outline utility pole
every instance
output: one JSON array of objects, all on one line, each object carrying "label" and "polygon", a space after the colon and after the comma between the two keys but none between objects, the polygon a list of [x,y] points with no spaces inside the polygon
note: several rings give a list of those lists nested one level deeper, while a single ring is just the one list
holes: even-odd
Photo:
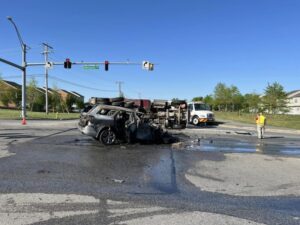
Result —
[{"label": "utility pole", "polygon": [[44,55],[45,59],[45,90],[46,88],[45,93],[45,110],[47,115],[49,113],[48,106],[49,106],[48,101],[48,70],[50,66],[49,63],[48,58],[48,54],[52,52],[49,51],[49,49],[54,49],[51,46],[46,43],[42,43],[44,47],[44,51],[41,53]]},{"label": "utility pole", "polygon": [[122,91],[122,84],[124,84],[124,82],[120,81],[116,81],[116,84],[118,84],[119,93],[119,97],[123,97],[124,95]]}]

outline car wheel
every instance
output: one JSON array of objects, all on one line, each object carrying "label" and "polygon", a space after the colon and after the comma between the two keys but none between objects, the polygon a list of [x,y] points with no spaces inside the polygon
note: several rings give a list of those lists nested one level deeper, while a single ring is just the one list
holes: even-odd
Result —
[{"label": "car wheel", "polygon": [[192,119],[192,124],[196,126],[199,124],[199,117],[198,116],[194,116]]},{"label": "car wheel", "polygon": [[99,140],[102,144],[106,145],[110,145],[115,144],[116,140],[116,136],[115,132],[110,129],[106,129],[102,130],[99,136]]}]

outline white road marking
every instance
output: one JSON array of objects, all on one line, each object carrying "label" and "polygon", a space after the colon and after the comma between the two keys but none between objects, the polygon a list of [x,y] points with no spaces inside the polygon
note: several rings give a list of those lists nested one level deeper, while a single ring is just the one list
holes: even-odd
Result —
[{"label": "white road marking", "polygon": [[[181,224],[188,225],[202,224],[209,225],[263,225],[262,223],[258,223],[248,220],[225,215],[211,213],[203,212],[189,212],[185,213],[174,213],[162,215],[158,215],[143,217],[138,217],[140,218],[125,221],[121,221],[117,224],[136,225],[158,225],[156,224],[163,225],[183,225]],[[112,223],[113,225],[118,223]]]},{"label": "white road marking", "polygon": [[[78,215],[94,214],[98,213],[98,210],[67,210],[55,211],[55,207],[56,205],[68,207],[68,205],[74,204],[86,204],[88,203],[97,204],[101,201],[91,196],[57,194],[29,193],[19,193],[15,194],[0,194],[0,224],[21,225],[28,225],[37,222],[42,221],[46,221],[52,219]],[[51,205],[51,210],[47,208]]]}]

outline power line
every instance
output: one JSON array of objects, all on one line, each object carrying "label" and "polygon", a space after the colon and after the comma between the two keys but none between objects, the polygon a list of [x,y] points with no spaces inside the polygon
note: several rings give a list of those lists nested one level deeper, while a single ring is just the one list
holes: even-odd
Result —
[{"label": "power line", "polygon": [[[21,75],[14,75],[10,76],[0,77],[3,79],[17,78],[21,78]],[[27,74],[27,76],[32,77],[42,77],[45,75],[43,74]]]},{"label": "power line", "polygon": [[65,80],[62,79],[57,77],[51,76],[49,76],[50,79],[55,80],[60,82],[65,83],[78,87],[84,88],[86,89],[99,91],[104,92],[117,92],[119,91],[113,90],[98,89],[96,88],[90,87],[79,84]]}]

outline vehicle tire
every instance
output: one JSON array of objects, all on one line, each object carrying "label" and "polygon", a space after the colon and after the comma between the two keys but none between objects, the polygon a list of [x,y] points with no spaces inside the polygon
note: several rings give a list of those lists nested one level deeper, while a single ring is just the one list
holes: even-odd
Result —
[{"label": "vehicle tire", "polygon": [[105,105],[110,103],[109,98],[97,98],[97,104],[105,104]]},{"label": "vehicle tire", "polygon": [[123,102],[124,101],[124,97],[117,97],[116,98],[112,98],[111,97],[110,102],[114,103],[112,102]]},{"label": "vehicle tire", "polygon": [[199,124],[199,117],[198,116],[194,116],[192,119],[192,124],[196,126]]},{"label": "vehicle tire", "polygon": [[126,108],[130,108],[131,110],[134,106],[134,102],[125,102],[124,107]]},{"label": "vehicle tire", "polygon": [[168,103],[166,100],[153,100],[152,106],[155,107],[160,107],[158,108],[162,107],[166,107]]},{"label": "vehicle tire", "polygon": [[114,106],[124,107],[124,102],[113,102],[111,103],[113,107]]},{"label": "vehicle tire", "polygon": [[115,132],[112,130],[108,128],[107,128],[103,130],[102,130],[99,136],[99,140],[102,144],[107,145],[111,145],[115,144],[117,139],[116,136]]},{"label": "vehicle tire", "polygon": [[171,103],[172,106],[178,106],[176,105],[186,104],[186,101],[184,100],[173,100]]}]

